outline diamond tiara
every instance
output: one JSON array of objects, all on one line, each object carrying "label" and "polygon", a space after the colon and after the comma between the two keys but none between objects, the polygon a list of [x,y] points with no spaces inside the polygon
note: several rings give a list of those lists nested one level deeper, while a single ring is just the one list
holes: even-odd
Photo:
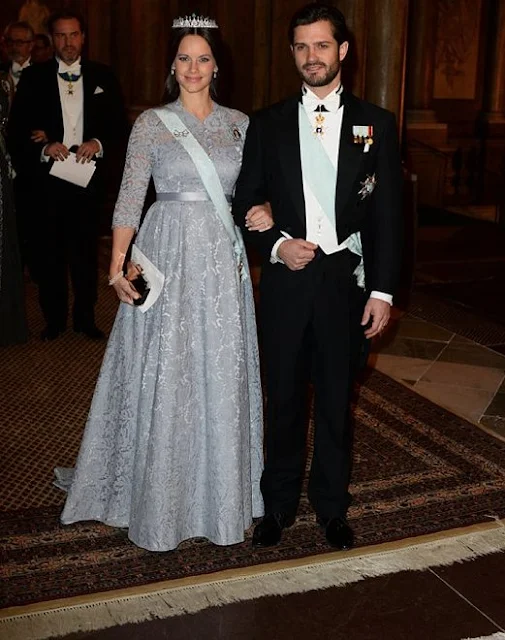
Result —
[{"label": "diamond tiara", "polygon": [[198,17],[194,12],[191,16],[187,16],[174,19],[172,26],[172,28],[219,28],[215,20],[205,17]]}]

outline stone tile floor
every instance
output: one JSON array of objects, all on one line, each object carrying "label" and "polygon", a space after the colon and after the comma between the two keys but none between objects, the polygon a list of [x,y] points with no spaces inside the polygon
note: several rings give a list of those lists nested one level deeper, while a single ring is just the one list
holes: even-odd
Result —
[{"label": "stone tile floor", "polygon": [[390,322],[388,330],[374,342],[369,362],[373,367],[407,385],[423,396],[472,422],[492,431],[497,435],[505,439],[505,355],[469,340],[438,326],[409,315],[396,312]]}]

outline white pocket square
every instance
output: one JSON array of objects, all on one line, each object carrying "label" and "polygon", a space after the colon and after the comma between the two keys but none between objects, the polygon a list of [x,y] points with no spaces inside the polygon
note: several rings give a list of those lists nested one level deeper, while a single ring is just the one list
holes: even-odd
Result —
[{"label": "white pocket square", "polygon": [[104,90],[99,86],[98,85],[95,89],[94,94],[95,95],[99,94],[104,93]]}]

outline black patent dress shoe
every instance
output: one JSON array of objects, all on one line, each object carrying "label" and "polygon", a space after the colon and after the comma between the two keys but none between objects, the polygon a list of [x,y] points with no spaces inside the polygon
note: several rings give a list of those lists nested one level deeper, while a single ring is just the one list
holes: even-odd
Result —
[{"label": "black patent dress shoe", "polygon": [[47,325],[43,331],[41,332],[40,337],[42,341],[51,341],[56,339],[64,332],[64,328],[57,326],[51,325]]},{"label": "black patent dress shoe", "polygon": [[74,328],[74,332],[81,334],[92,340],[101,340],[105,339],[105,334],[93,324],[94,325],[83,325],[85,326],[75,325]]},{"label": "black patent dress shoe", "polygon": [[253,534],[252,543],[252,547],[269,547],[277,545],[281,540],[283,528],[284,529],[292,526],[295,520],[295,516],[291,516],[283,513],[272,513],[264,516],[263,520],[256,526]]},{"label": "black patent dress shoe", "polygon": [[354,545],[354,533],[344,518],[339,517],[327,518],[322,518],[318,517],[317,521],[325,530],[326,540],[331,547],[342,550],[350,550]]}]

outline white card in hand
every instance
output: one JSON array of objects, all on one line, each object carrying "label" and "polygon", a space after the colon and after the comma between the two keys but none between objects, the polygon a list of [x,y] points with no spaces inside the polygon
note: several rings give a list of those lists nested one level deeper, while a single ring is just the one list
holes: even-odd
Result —
[{"label": "white card in hand", "polygon": [[82,187],[86,187],[91,179],[96,168],[96,164],[94,160],[83,163],[76,161],[76,153],[70,152],[68,157],[63,161],[55,161],[49,172],[50,175],[67,181]]},{"label": "white card in hand", "polygon": [[131,258],[132,262],[140,266],[144,277],[150,290],[144,303],[138,306],[139,310],[145,313],[157,300],[162,290],[164,282],[164,274],[142,253],[138,247],[134,244],[132,248]]}]

